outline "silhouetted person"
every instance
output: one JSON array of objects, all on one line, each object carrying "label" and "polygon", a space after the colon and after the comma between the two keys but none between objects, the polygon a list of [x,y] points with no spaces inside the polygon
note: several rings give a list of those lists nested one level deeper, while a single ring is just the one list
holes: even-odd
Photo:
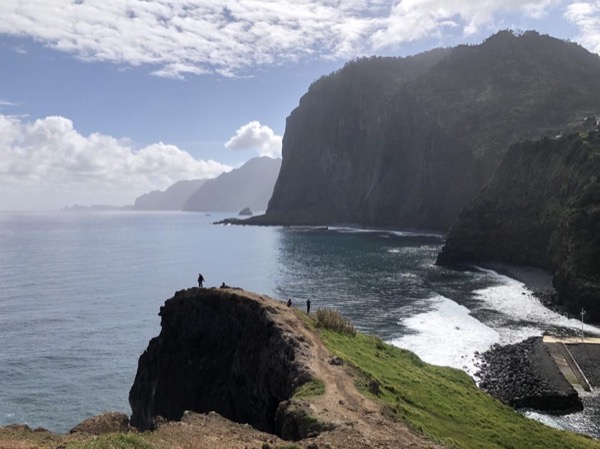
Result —
[{"label": "silhouetted person", "polygon": [[311,314],[310,313],[311,302],[310,299],[307,299],[306,303],[307,309],[307,314]]},{"label": "silhouetted person", "polygon": [[291,307],[292,303],[292,301],[290,297],[287,302],[287,306],[290,307]]},{"label": "silhouetted person", "polygon": [[204,278],[201,273],[199,273],[198,280],[199,287],[202,288],[203,286]]},{"label": "silhouetted person", "polygon": [[220,287],[221,288],[228,288],[230,287],[223,282]]}]

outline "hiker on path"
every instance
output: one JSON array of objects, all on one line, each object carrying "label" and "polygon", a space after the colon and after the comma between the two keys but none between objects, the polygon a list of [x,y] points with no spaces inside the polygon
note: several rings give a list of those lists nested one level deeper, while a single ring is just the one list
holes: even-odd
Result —
[{"label": "hiker on path", "polygon": [[311,314],[310,313],[311,302],[310,299],[307,299],[306,303],[307,307],[307,314]]},{"label": "hiker on path", "polygon": [[204,287],[203,286],[204,278],[201,273],[199,273],[198,278],[198,283],[200,288]]}]

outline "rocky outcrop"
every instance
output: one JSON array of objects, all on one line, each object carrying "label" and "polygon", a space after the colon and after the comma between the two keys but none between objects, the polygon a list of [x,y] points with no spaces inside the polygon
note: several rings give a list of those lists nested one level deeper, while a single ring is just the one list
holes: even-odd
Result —
[{"label": "rocky outcrop", "polygon": [[307,343],[297,334],[290,330],[289,316],[296,317],[285,305],[261,296],[235,289],[205,289],[193,288],[178,292],[160,308],[162,333],[150,341],[149,346],[139,359],[138,370],[128,398],[132,409],[131,424],[140,429],[153,429],[157,415],[169,420],[179,420],[186,410],[205,413],[212,411],[237,422],[248,423],[260,430],[282,434],[274,417],[281,403],[291,398],[297,387],[312,379],[307,359]]},{"label": "rocky outcrop", "polygon": [[600,136],[598,131],[571,134],[560,138],[518,143],[511,148],[493,178],[476,199],[466,207],[448,233],[446,243],[436,263],[443,265],[471,263],[501,262],[542,268],[553,275],[553,283],[558,293],[558,301],[572,312],[577,313],[583,308],[587,311],[586,320],[600,321],[600,240]]},{"label": "rocky outcrop", "polygon": [[283,163],[265,218],[251,220],[257,223],[302,224],[353,223],[365,225],[422,228],[447,230],[461,209],[490,178],[511,144],[525,138],[554,136],[574,121],[596,112],[600,107],[600,58],[575,44],[530,32],[518,35],[504,30],[480,45],[433,51],[407,58],[370,58],[353,61],[340,70],[313,83],[287,121],[283,144]]},{"label": "rocky outcrop", "polygon": [[577,393],[571,384],[565,379],[540,337],[533,337],[517,344],[504,346],[495,345],[488,351],[481,355],[482,360],[481,369],[477,375],[481,379],[479,385],[482,389],[503,402],[516,408],[529,408],[552,413],[569,413],[583,409],[583,405]]},{"label": "rocky outcrop", "polygon": [[110,433],[121,432],[126,433],[130,431],[129,418],[126,414],[118,412],[107,412],[100,415],[91,417],[83,421],[73,428],[71,429],[69,433],[81,433],[95,435],[101,435]]},{"label": "rocky outcrop", "polygon": [[246,207],[240,211],[238,215],[243,216],[252,216],[253,214],[250,208],[248,207]]}]

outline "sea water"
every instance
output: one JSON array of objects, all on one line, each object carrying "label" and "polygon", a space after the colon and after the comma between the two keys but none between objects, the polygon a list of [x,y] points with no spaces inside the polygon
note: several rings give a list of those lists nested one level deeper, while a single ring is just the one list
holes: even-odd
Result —
[{"label": "sea water", "polygon": [[[232,285],[284,300],[291,298],[295,307],[305,308],[306,299],[312,300],[312,308],[334,307],[351,319],[360,330],[376,334],[392,344],[412,350],[427,362],[459,368],[475,374],[475,351],[483,352],[494,343],[513,343],[543,332],[577,332],[582,324],[545,309],[521,283],[487,270],[456,271],[434,265],[435,259],[443,243],[443,237],[435,234],[343,228],[223,226],[211,224],[227,215],[174,212],[77,212],[24,213],[0,213],[0,425],[22,423],[64,433],[87,417],[113,410],[130,413],[127,397],[137,369],[137,360],[151,338],[160,332],[159,307],[178,290],[194,286],[199,272],[206,278],[205,286]],[[553,425],[599,435],[596,407],[592,404],[585,412],[558,419],[531,414]],[[598,327],[586,326],[587,332],[600,334]]]}]

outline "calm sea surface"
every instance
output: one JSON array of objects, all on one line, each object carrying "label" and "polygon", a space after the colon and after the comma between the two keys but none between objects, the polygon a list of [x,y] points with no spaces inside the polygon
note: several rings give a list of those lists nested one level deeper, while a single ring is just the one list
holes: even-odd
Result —
[{"label": "calm sea surface", "polygon": [[[521,283],[490,271],[458,272],[433,265],[443,242],[442,236],[409,233],[332,227],[328,229],[224,226],[210,224],[228,215],[193,213],[110,212],[0,213],[0,426],[17,422],[64,433],[87,417],[112,410],[130,413],[127,397],[137,369],[137,360],[151,338],[160,332],[158,308],[178,290],[194,286],[199,271],[206,277],[205,286],[219,286],[222,282],[282,299],[292,298],[295,306],[303,307],[309,297],[313,308],[334,307],[353,320],[359,329],[377,334],[389,342],[414,351],[427,362],[456,367],[474,374],[473,355],[495,343],[512,343],[543,332],[576,332],[582,325],[545,309]],[[584,412],[559,418],[530,414],[550,424],[600,436],[600,414],[594,398],[584,398],[590,405]],[[600,329],[586,325],[586,331],[600,334]]]}]

